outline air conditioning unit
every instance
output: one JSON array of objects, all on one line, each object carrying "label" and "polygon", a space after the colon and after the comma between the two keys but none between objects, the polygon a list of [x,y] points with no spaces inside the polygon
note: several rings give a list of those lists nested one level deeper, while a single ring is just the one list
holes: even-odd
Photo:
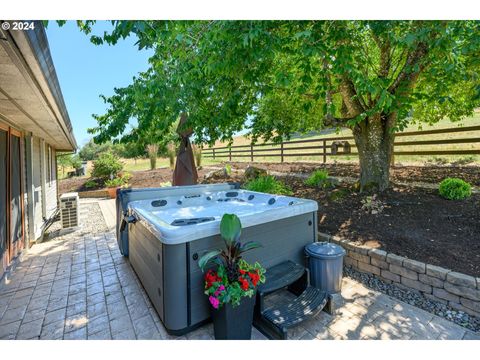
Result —
[{"label": "air conditioning unit", "polygon": [[60,209],[62,228],[64,229],[78,227],[79,225],[79,200],[78,193],[74,192],[70,193],[66,193],[60,196]]}]

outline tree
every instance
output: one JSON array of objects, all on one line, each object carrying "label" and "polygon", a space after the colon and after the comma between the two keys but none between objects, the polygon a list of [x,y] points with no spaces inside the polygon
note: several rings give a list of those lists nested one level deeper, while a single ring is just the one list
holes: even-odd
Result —
[{"label": "tree", "polygon": [[65,172],[66,168],[72,168],[76,170],[80,168],[81,168],[82,164],[81,160],[78,155],[74,155],[67,153],[65,154],[59,154],[57,157],[57,162],[58,166],[62,168],[62,174],[65,175]]},{"label": "tree", "polygon": [[94,160],[98,158],[99,154],[110,151],[112,146],[111,142],[106,142],[101,144],[97,143],[92,139],[82,147],[79,152],[79,157],[84,161],[89,161]]},{"label": "tree", "polygon": [[[359,154],[361,188],[384,190],[389,186],[389,171],[396,132],[402,130],[411,122],[435,123],[446,116],[455,121],[472,114],[474,108],[480,105],[480,21],[114,21],[114,31],[101,37],[91,36],[92,42],[113,44],[133,32],[138,38],[138,48],[151,47],[155,52],[150,60],[151,68],[140,76],[143,87],[140,96],[128,94],[129,87],[119,91],[129,106],[152,105],[162,114],[165,125],[181,112],[188,113],[190,126],[194,129],[197,143],[231,140],[236,132],[249,127],[254,140],[260,138],[278,140],[298,131],[316,130],[325,127],[349,127],[352,131]],[[121,111],[101,121],[95,131],[106,138],[118,133],[129,121]],[[89,33],[94,22],[80,23],[82,31]]]}]

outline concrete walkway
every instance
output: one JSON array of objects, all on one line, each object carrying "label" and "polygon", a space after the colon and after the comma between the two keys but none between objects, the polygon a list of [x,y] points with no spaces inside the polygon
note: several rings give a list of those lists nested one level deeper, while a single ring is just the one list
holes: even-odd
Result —
[{"label": "concrete walkway", "polygon": [[[213,339],[212,324],[203,327],[182,337],[173,337],[168,335],[128,261],[119,253],[113,232],[87,234],[77,231],[33,246],[8,276],[4,284],[0,286],[0,339]],[[345,301],[334,316],[323,312],[294,329],[290,335],[291,339],[480,339],[479,335],[439,317],[365,287],[346,277],[343,281],[342,295]],[[110,211],[113,201],[99,204],[103,214],[115,214]],[[264,339],[263,335],[253,328],[252,339]]]}]

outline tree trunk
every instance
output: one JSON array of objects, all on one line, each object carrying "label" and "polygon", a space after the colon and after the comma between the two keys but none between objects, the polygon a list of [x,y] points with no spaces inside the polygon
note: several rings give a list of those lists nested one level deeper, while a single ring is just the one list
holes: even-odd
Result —
[{"label": "tree trunk", "polygon": [[151,154],[150,157],[150,166],[151,170],[157,169],[156,168],[156,164],[157,158],[155,153],[155,155]]},{"label": "tree trunk", "polygon": [[389,173],[393,151],[394,133],[390,130],[394,125],[396,118],[396,114],[385,115],[381,114],[376,114],[363,121],[354,127],[353,132],[359,156],[360,172],[360,187],[361,191],[383,191],[389,187]]}]

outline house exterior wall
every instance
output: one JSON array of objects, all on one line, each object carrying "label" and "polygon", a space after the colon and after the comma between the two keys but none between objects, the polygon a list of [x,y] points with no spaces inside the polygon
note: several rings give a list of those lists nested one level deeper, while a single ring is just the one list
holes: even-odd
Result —
[{"label": "house exterior wall", "polygon": [[[58,205],[57,196],[57,181],[56,150],[52,145],[47,143],[42,139],[20,129],[16,128],[16,130],[20,136],[20,157],[21,161],[20,178],[10,180],[13,181],[21,181],[23,209],[23,233],[22,240],[12,244],[12,248],[9,257],[7,253],[7,249],[0,254],[0,279],[1,279],[11,260],[19,254],[21,250],[41,237],[47,221],[56,214]],[[9,127],[7,123],[0,121],[1,129],[8,131]],[[0,176],[8,177],[3,172]],[[32,202],[34,206],[30,206]]]}]

